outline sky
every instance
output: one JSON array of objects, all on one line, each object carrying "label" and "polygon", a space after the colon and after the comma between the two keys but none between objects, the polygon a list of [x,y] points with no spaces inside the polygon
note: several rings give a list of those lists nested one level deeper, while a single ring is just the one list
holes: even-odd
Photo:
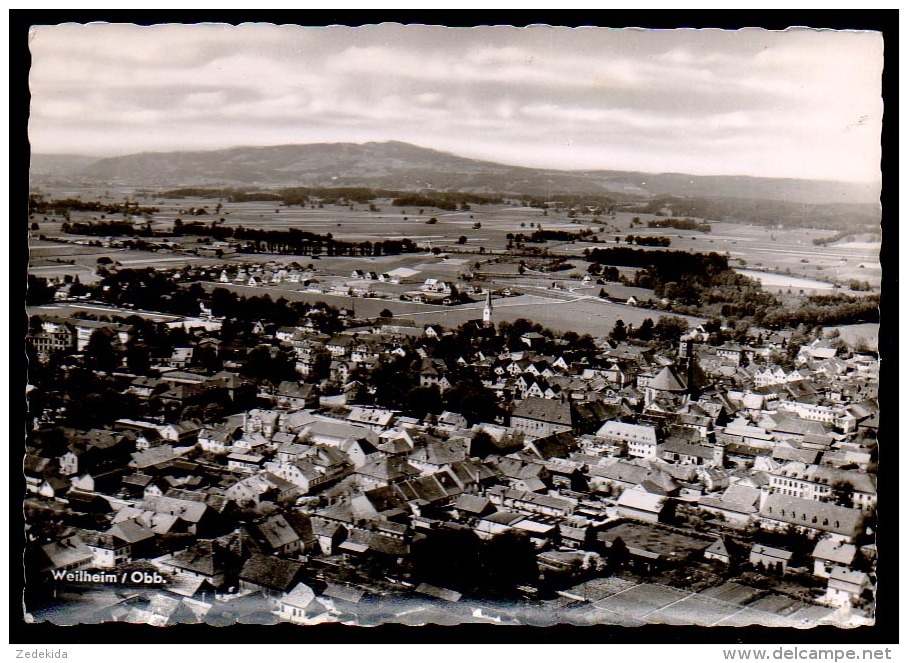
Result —
[{"label": "sky", "polygon": [[385,24],[360,28],[280,26],[66,24],[34,27],[29,42],[31,51],[29,136],[33,152],[109,156],[146,151],[213,149],[237,146],[398,140],[474,158],[534,167],[780,177],[875,182],[880,179],[881,84],[883,41],[879,33],[800,30],[617,30],[601,28],[504,27],[452,28]]}]

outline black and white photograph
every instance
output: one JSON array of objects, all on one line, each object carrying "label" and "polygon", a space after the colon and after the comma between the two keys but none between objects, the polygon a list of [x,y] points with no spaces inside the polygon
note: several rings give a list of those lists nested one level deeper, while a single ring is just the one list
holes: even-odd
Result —
[{"label": "black and white photograph", "polygon": [[883,34],[871,30],[560,27],[556,25],[452,27],[388,22],[355,27],[270,24],[88,22],[32,25],[29,32],[28,193],[27,226],[25,316],[13,352],[27,355],[25,435],[9,440],[24,474],[24,622],[51,625],[402,625],[861,628],[877,621],[878,539],[896,520],[877,518],[879,460],[891,462],[897,435],[879,435],[882,263]]}]

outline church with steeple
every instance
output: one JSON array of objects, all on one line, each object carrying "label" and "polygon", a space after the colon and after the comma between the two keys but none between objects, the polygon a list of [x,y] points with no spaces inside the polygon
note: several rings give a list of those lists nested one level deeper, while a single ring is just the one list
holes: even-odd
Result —
[{"label": "church with steeple", "polygon": [[491,291],[488,291],[486,300],[485,305],[483,311],[483,324],[488,327],[492,325],[492,318],[493,308],[491,295]]},{"label": "church with steeple", "polygon": [[668,398],[678,404],[692,400],[696,400],[711,383],[697,360],[692,340],[681,338],[677,358],[674,364],[665,366],[647,385],[644,389],[645,397],[645,404],[649,405],[658,399]]}]

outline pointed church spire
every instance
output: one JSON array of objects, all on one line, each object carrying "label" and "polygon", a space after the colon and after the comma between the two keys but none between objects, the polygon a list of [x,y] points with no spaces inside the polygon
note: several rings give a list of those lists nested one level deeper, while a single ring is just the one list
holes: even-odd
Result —
[{"label": "pointed church spire", "polygon": [[491,325],[491,318],[493,310],[491,295],[491,291],[487,290],[487,296],[485,306],[483,310],[483,321],[486,326]]}]

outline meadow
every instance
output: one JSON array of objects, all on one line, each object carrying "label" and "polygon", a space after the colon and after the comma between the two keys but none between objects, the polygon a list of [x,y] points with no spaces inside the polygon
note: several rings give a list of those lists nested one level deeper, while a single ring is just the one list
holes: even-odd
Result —
[{"label": "meadow", "polygon": [[[509,205],[473,205],[471,209],[453,212],[434,208],[415,209],[394,207],[389,200],[377,200],[371,211],[369,205],[286,206],[274,201],[229,202],[203,198],[163,198],[156,194],[138,195],[120,191],[47,192],[48,197],[78,196],[89,201],[106,192],[109,200],[131,199],[160,210],[149,220],[153,231],[168,233],[175,220],[278,230],[296,228],[333,236],[337,240],[363,242],[408,237],[420,245],[420,252],[395,256],[363,257],[300,256],[263,254],[202,258],[184,251],[144,251],[63,244],[53,239],[84,240],[96,238],[64,234],[60,217],[36,218],[40,228],[30,234],[30,272],[47,278],[77,273],[83,282],[93,282],[98,258],[105,256],[126,268],[206,266],[212,275],[237,263],[259,263],[311,265],[322,284],[348,282],[353,269],[383,273],[405,266],[418,272],[398,286],[371,283],[372,290],[385,291],[389,299],[355,298],[356,316],[368,317],[388,308],[395,316],[421,324],[439,323],[453,325],[481,317],[482,299],[454,307],[399,301],[400,292],[414,289],[427,278],[474,284],[483,290],[509,288],[516,296],[495,301],[495,321],[526,318],[558,330],[601,335],[609,332],[617,319],[635,326],[648,317],[655,320],[665,313],[599,300],[600,289],[613,298],[650,299],[652,292],[615,283],[597,284],[580,282],[590,263],[584,260],[583,249],[626,243],[626,235],[670,237],[670,250],[727,253],[732,266],[762,280],[770,291],[825,292],[856,277],[878,288],[881,279],[877,243],[856,242],[818,246],[812,242],[829,231],[711,222],[712,232],[645,227],[653,215],[620,212],[595,218],[589,214],[571,218],[567,212]],[[509,255],[507,235],[530,234],[539,224],[545,230],[592,231],[599,241],[554,241],[526,245],[569,257],[570,268],[555,272],[536,271],[534,258]],[[299,283],[250,287],[229,285],[248,294],[263,294],[350,307],[351,297],[304,291]],[[185,250],[208,239],[182,235],[173,239]],[[97,220],[96,213],[71,212],[71,222]],[[525,260],[528,267],[520,275],[518,261]],[[202,216],[189,213],[202,207],[208,210]],[[629,276],[634,270],[620,270]]]}]

